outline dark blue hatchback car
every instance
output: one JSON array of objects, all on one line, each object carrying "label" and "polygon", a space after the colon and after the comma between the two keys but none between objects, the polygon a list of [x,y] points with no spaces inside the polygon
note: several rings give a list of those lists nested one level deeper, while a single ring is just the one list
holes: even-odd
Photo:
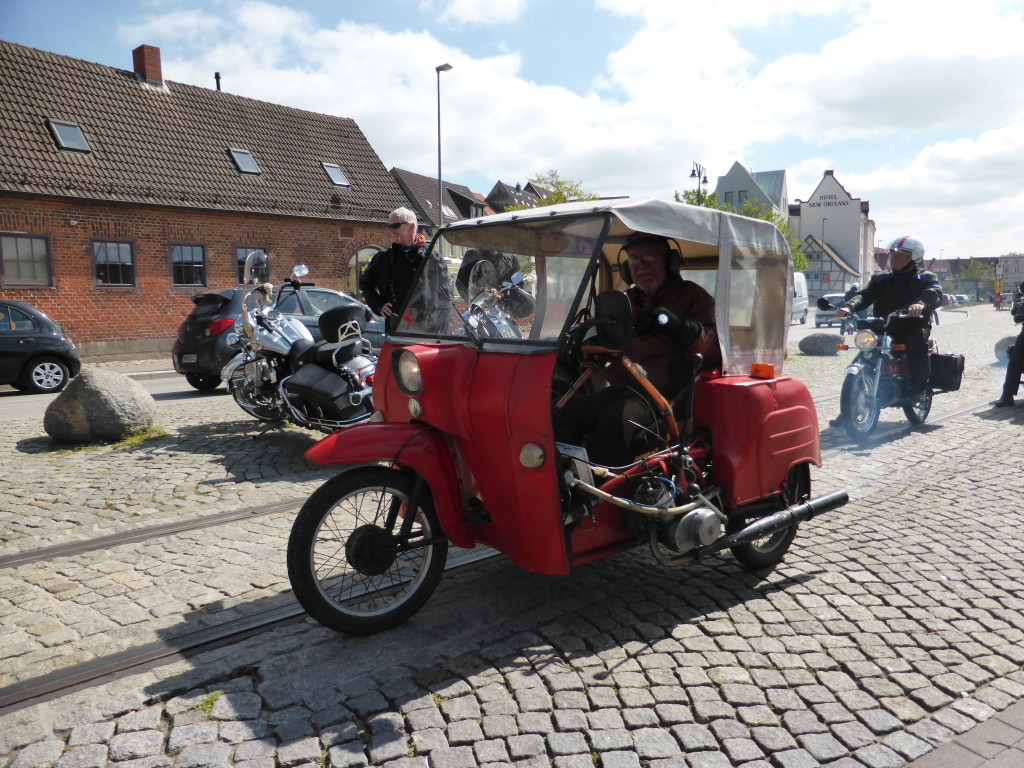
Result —
[{"label": "dark blue hatchback car", "polygon": [[71,378],[79,373],[81,366],[80,354],[61,326],[42,311],[24,302],[0,299],[0,384],[7,384],[19,390],[36,393],[56,392],[62,390]]}]

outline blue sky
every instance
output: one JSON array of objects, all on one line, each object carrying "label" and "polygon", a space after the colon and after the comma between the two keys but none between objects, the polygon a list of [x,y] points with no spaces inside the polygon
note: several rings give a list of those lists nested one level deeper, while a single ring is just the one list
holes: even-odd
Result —
[{"label": "blue sky", "polygon": [[486,194],[497,179],[515,184],[552,168],[596,194],[669,196],[688,185],[693,161],[705,166],[712,180],[737,161],[755,171],[787,170],[790,201],[809,198],[828,168],[853,197],[869,202],[879,241],[910,233],[923,240],[930,256],[962,257],[1024,252],[1024,99],[1024,5],[1017,0],[790,0],[781,7],[758,0],[503,0],[204,0],[0,0],[0,39],[129,70],[132,49],[143,42],[161,48],[165,79],[214,88],[213,72],[221,72],[223,90],[290,106],[354,118],[386,165],[434,176],[437,162],[437,64],[453,64],[441,77],[443,176]]}]

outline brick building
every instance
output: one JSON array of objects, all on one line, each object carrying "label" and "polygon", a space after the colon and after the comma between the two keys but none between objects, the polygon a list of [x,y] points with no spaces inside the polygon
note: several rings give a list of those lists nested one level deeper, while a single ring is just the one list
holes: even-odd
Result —
[{"label": "brick building", "polygon": [[133,51],[134,71],[121,70],[0,41],[0,296],[34,304],[65,326],[84,354],[166,351],[195,294],[237,284],[244,255],[254,247],[268,253],[271,282],[287,277],[294,263],[306,263],[316,283],[342,291],[351,260],[360,250],[389,244],[388,212],[409,203],[353,120],[286,107],[162,79],[159,49],[144,44]]}]

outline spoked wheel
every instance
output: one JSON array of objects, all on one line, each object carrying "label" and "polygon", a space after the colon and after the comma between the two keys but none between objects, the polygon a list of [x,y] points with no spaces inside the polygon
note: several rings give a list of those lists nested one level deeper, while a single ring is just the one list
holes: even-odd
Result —
[{"label": "spoked wheel", "polygon": [[[798,526],[794,525],[786,529],[780,530],[752,542],[735,546],[731,550],[736,559],[749,570],[761,570],[772,567],[780,562],[794,540]],[[788,474],[785,498],[787,505],[792,506],[810,499],[810,473],[808,464],[793,466]],[[727,533],[734,533],[757,518],[744,518],[740,517],[730,520]]]},{"label": "spoked wheel", "polygon": [[228,381],[228,388],[233,398],[242,410],[259,420],[268,422],[277,421],[284,417],[284,408],[282,403],[276,398],[269,397],[257,390],[252,379],[246,376],[243,368],[239,368],[232,373]]},{"label": "spoked wheel", "polygon": [[372,633],[398,625],[414,614],[437,588],[447,559],[448,542],[441,533],[428,486],[424,482],[417,508],[410,510],[414,481],[410,474],[385,467],[366,467],[342,474],[321,486],[304,504],[294,523],[288,543],[287,558],[289,579],[297,599],[314,619],[326,627],[351,634]]},{"label": "spoked wheel", "polygon": [[930,412],[932,401],[932,393],[930,389],[926,389],[923,395],[910,405],[902,407],[906,417],[911,424],[921,424],[925,422]]},{"label": "spoked wheel", "polygon": [[875,397],[873,375],[869,369],[862,369],[856,374],[846,376],[841,391],[840,413],[843,426],[850,438],[858,443],[866,441],[876,429],[879,420],[880,408]]}]

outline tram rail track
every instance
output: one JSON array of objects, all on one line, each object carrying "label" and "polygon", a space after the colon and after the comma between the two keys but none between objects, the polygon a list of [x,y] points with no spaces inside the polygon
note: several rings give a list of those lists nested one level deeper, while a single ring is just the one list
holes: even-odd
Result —
[{"label": "tram rail track", "polygon": [[[215,626],[193,631],[65,668],[0,688],[0,715],[37,702],[53,698],[85,685],[122,676],[172,659],[185,658],[222,646],[238,642],[305,615],[301,606],[290,598],[286,603]],[[0,557],[0,568],[10,568],[139,541],[149,541],[180,533],[298,509],[305,499],[294,499],[127,531],[75,542],[37,549]],[[867,448],[887,438],[923,427],[904,422],[888,424],[880,428],[865,447],[851,443],[843,432],[840,443],[826,447],[823,456],[832,458],[845,450]],[[448,560],[446,571],[464,568],[477,562],[498,556],[494,550],[481,547],[471,550],[454,550]],[[988,399],[933,414],[927,423],[931,425],[991,406]],[[818,402],[836,398],[819,398]]]}]

